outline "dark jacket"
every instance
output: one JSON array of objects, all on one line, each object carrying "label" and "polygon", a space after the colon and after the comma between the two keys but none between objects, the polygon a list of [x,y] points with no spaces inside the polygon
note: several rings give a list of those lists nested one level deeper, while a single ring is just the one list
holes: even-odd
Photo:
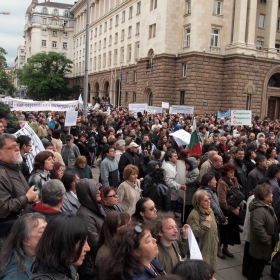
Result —
[{"label": "dark jacket", "polygon": [[118,187],[119,183],[119,175],[118,164],[115,158],[116,157],[110,157],[106,156],[102,161],[100,165],[100,175],[101,181],[105,188],[106,187],[113,186],[116,188]]},{"label": "dark jacket", "polygon": [[41,197],[41,190],[43,185],[49,180],[51,180],[50,175],[51,174],[45,175],[45,174],[43,170],[39,169],[35,170],[37,171],[32,172],[30,177],[28,181],[28,183],[30,187],[34,185],[38,192],[39,197]]},{"label": "dark jacket", "polygon": [[199,170],[197,166],[197,162],[195,158],[193,157],[189,157],[188,159],[188,163],[190,166],[190,167],[187,174],[186,181],[187,190],[186,191],[186,205],[192,205],[192,198],[198,187],[199,175]]},{"label": "dark jacket", "polygon": [[74,171],[78,173],[80,178],[80,179],[89,178],[87,179],[92,179],[93,177],[91,169],[89,165],[86,165],[85,168],[81,168],[77,166],[75,166],[71,169]]},{"label": "dark jacket", "polygon": [[217,182],[220,180],[221,176],[221,169],[218,169],[214,168],[213,164],[209,169],[208,172],[209,173],[214,173],[215,178]]},{"label": "dark jacket", "polygon": [[73,280],[77,279],[76,276],[76,271],[74,267],[70,266],[70,268],[67,274],[61,273],[63,272],[54,271],[50,271],[46,273],[40,271],[31,275],[29,279],[30,280],[70,280],[68,279]]},{"label": "dark jacket", "polygon": [[28,182],[30,175],[30,173],[28,165],[27,165],[25,156],[22,156],[23,161],[22,161],[20,165],[21,169],[21,171],[27,182]]},{"label": "dark jacket", "polygon": [[66,192],[64,196],[64,201],[61,209],[64,213],[76,215],[77,212],[81,204],[80,203],[70,192]]},{"label": "dark jacket", "polygon": [[250,191],[254,189],[256,187],[257,183],[260,179],[263,179],[267,177],[266,174],[266,169],[260,169],[257,165],[249,174],[247,178],[247,195],[249,196]]},{"label": "dark jacket", "polygon": [[233,158],[232,164],[234,164],[236,168],[235,171],[235,177],[237,178],[239,185],[243,186],[242,187],[242,190],[245,195],[246,191],[246,187],[247,173],[247,169],[243,161],[235,158],[234,160]]},{"label": "dark jacket", "polygon": [[244,159],[244,163],[246,167],[247,171],[247,177],[248,175],[256,166],[257,165],[250,160],[246,161]]},{"label": "dark jacket", "polygon": [[161,183],[150,183],[145,189],[142,193],[143,198],[144,197],[148,197],[154,202],[156,206],[158,211],[161,211],[166,212],[170,211],[170,201],[171,199],[170,194],[170,190],[165,184]]},{"label": "dark jacket", "polygon": [[139,162],[140,164],[139,155],[130,151],[130,149],[128,149],[121,155],[119,163],[119,167],[120,179],[123,180],[123,173],[124,169],[127,165],[132,164],[138,167],[139,169]]},{"label": "dark jacket", "polygon": [[105,216],[105,213],[102,207],[101,203],[96,200],[97,193],[99,190],[99,186],[97,182],[93,179],[80,179],[76,184],[76,189],[78,198],[81,205],[77,213],[77,217],[78,216],[87,222],[88,226],[88,243],[91,249],[86,255],[85,259],[83,263],[79,268],[79,274],[84,275],[95,275],[96,271],[94,269],[94,259],[96,252],[96,248],[99,237]]},{"label": "dark jacket", "polygon": [[260,201],[255,198],[249,205],[249,211],[251,212],[250,219],[250,244],[249,251],[250,255],[254,258],[259,259],[269,260],[275,244],[274,242],[274,237],[276,226],[276,221],[274,217],[275,214],[273,208],[267,205]]},{"label": "dark jacket", "polygon": [[146,170],[147,175],[145,176],[143,181],[141,183],[141,189],[144,190],[145,190],[145,189],[152,180],[152,178],[151,173],[155,170],[155,166],[157,165],[161,166],[161,165],[160,161],[155,159],[156,160],[150,160],[147,165]]},{"label": "dark jacket", "polygon": [[278,182],[274,179],[270,179],[270,183],[273,187],[273,200],[272,204],[277,217],[278,221],[280,221],[280,187]]}]

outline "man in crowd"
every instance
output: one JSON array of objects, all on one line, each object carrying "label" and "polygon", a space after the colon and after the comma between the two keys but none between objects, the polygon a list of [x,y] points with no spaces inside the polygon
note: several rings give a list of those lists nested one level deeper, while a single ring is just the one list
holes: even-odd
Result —
[{"label": "man in crowd", "polygon": [[116,144],[116,149],[115,158],[117,162],[118,163],[119,163],[121,155],[125,152],[126,147],[125,144],[125,140],[121,139],[117,141]]},{"label": "man in crowd", "polygon": [[214,156],[218,155],[218,152],[216,151],[209,151],[208,154],[208,160],[207,160],[201,165],[199,178],[199,182],[201,182],[201,180],[204,174],[206,174],[212,165],[212,161]]},{"label": "man in crowd", "polygon": [[221,169],[223,165],[223,160],[221,156],[217,155],[215,155],[212,160],[212,165],[209,169],[208,171],[209,173],[213,173],[215,176],[216,181],[218,182],[220,180],[221,174]]},{"label": "man in crowd", "polygon": [[243,186],[242,187],[242,191],[244,192],[245,195],[246,191],[246,187],[247,173],[247,169],[245,165],[243,160],[244,158],[244,149],[242,148],[237,148],[235,152],[235,156],[232,162],[233,166],[234,164],[236,168],[235,171],[235,177],[237,178],[239,185]]},{"label": "man in crowd", "polygon": [[61,152],[61,154],[63,161],[67,167],[68,168],[70,169],[73,168],[75,161],[78,156],[80,156],[80,152],[77,146],[73,143],[73,139],[72,135],[66,135],[66,140],[65,138],[66,144],[63,145]]}]

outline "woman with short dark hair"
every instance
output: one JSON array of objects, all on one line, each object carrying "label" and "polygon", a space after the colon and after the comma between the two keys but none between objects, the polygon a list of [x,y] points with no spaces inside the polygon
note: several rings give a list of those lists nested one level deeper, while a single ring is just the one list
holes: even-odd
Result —
[{"label": "woman with short dark hair", "polygon": [[69,215],[59,215],[51,220],[48,224],[36,248],[36,258],[32,267],[32,273],[33,273],[29,279],[33,280],[38,279],[42,280],[53,279],[62,279],[66,280],[71,279],[76,279],[76,271],[73,266],[80,266],[83,262],[85,255],[90,250],[87,240],[88,231],[86,223],[80,217]]},{"label": "woman with short dark hair", "polygon": [[50,170],[51,179],[57,179],[61,180],[63,176],[64,172],[64,167],[61,163],[57,162],[54,162],[54,165],[52,170]]},{"label": "woman with short dark hair", "polygon": [[115,211],[124,212],[124,211],[121,206],[120,206],[117,204],[118,200],[117,190],[112,186],[106,188],[103,186],[100,191],[101,191],[101,200],[103,208],[106,214],[112,211]]}]

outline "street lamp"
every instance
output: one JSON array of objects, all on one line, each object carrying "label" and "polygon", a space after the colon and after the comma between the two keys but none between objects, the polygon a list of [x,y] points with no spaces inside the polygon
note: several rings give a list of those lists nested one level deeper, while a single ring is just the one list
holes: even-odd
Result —
[{"label": "street lamp", "polygon": [[0,14],[9,15],[10,15],[10,12],[0,12]]}]

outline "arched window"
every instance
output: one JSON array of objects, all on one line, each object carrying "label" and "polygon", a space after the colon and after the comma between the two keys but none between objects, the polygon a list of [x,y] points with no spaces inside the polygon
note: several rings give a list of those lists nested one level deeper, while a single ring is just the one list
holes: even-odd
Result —
[{"label": "arched window", "polygon": [[69,10],[65,10],[64,12],[64,16],[67,17],[69,17]]},{"label": "arched window", "polygon": [[58,15],[59,14],[57,9],[54,9],[53,11],[53,15]]},{"label": "arched window", "polygon": [[149,61],[147,65],[147,69],[153,68],[154,64],[153,63],[154,53],[153,49],[150,49],[148,53],[148,55]]},{"label": "arched window", "polygon": [[45,14],[49,13],[48,12],[47,8],[45,7],[42,8],[42,13]]}]

